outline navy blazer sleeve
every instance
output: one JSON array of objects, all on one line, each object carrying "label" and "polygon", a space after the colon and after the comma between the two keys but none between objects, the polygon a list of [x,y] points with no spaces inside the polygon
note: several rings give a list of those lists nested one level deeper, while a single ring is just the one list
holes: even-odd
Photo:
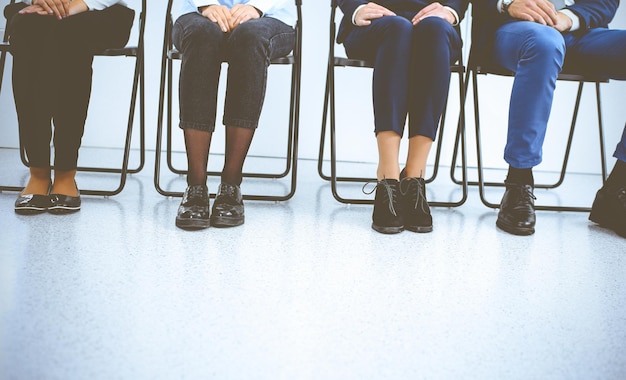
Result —
[{"label": "navy blazer sleeve", "polygon": [[614,17],[619,5],[619,0],[577,0],[573,6],[566,7],[579,17],[581,24],[581,30],[590,29],[600,27],[607,27]]}]

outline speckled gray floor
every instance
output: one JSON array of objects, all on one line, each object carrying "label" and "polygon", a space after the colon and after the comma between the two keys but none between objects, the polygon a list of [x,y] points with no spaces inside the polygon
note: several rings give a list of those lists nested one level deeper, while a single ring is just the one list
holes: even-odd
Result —
[{"label": "speckled gray floor", "polygon": [[[371,206],[345,206],[333,200],[329,186],[317,176],[314,162],[301,160],[297,196],[285,203],[247,202],[247,220],[243,227],[186,232],[173,226],[179,199],[159,196],[152,186],[152,166],[129,178],[126,189],[115,198],[83,197],[83,211],[69,216],[42,215],[27,217],[13,214],[14,192],[0,193],[0,379],[423,379],[626,379],[626,240],[589,222],[583,213],[538,212],[537,234],[529,237],[514,237],[495,229],[496,212],[481,205],[473,188],[466,204],[456,209],[434,208],[435,231],[430,234],[403,233],[385,237],[370,229]],[[445,198],[458,196],[456,188],[432,185],[428,192]],[[593,200],[594,183],[571,196],[585,204]],[[98,176],[80,175],[79,186],[105,181]],[[23,167],[2,176],[18,183],[23,179]],[[171,187],[181,191],[185,179],[171,177]],[[556,196],[551,191],[537,202]],[[208,182],[215,191],[216,180]]]}]

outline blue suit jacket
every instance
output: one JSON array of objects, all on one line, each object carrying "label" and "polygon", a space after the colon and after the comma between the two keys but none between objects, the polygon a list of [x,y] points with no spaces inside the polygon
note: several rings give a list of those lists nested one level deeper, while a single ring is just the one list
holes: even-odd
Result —
[{"label": "blue suit jacket", "polygon": [[[375,0],[371,1],[365,0],[337,0],[338,5],[344,15],[339,28],[337,39],[339,43],[343,42],[351,30],[356,27],[352,23],[352,17],[355,11],[359,6],[367,4],[369,2],[374,2],[395,12],[404,11],[413,11],[417,13],[429,4],[436,2],[435,0]],[[439,0],[442,5],[450,7],[456,11],[460,19],[464,17],[469,1],[470,0]]]},{"label": "blue suit jacket", "polygon": [[[473,0],[472,3],[473,8],[472,13],[472,55],[471,59],[477,59],[483,62],[490,60],[492,52],[496,29],[505,23],[513,21],[508,15],[499,13],[497,9],[497,4],[498,0]],[[566,8],[578,15],[581,23],[580,29],[572,33],[584,33],[589,29],[601,27],[607,27],[610,22],[614,17],[619,5],[619,0],[576,0],[575,4]]]}]

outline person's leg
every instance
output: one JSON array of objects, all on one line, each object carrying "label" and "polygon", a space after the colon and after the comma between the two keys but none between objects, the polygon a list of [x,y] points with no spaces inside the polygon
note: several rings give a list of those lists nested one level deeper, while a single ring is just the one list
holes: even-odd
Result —
[{"label": "person's leg", "polygon": [[11,40],[13,60],[13,89],[21,142],[24,146],[30,166],[30,177],[22,194],[48,195],[51,180],[50,163],[50,143],[52,134],[51,119],[53,105],[49,100],[55,98],[51,91],[53,87],[51,80],[50,70],[54,71],[55,63],[50,60],[50,56],[53,52],[53,43],[55,39],[54,29],[57,22],[52,18],[35,15],[21,15],[17,14],[11,20]]},{"label": "person's leg", "polygon": [[450,65],[456,61],[460,55],[461,41],[459,35],[448,22],[440,18],[431,17],[418,22],[413,31],[413,38],[409,93],[409,149],[406,167],[406,172],[409,177],[423,177],[425,173],[426,161],[432,142],[436,136],[438,125],[447,99],[450,81]]},{"label": "person's leg", "polygon": [[228,74],[223,123],[226,127],[225,160],[217,196],[212,209],[211,224],[217,227],[230,227],[243,224],[245,219],[243,200],[240,188],[243,168],[261,113],[265,96],[268,67],[271,59],[288,55],[293,49],[295,41],[295,32],[293,28],[274,18],[258,18],[239,25],[230,33],[225,44],[226,58],[228,62]]},{"label": "person's leg", "polygon": [[397,233],[403,230],[404,224],[400,209],[400,179],[399,156],[400,141],[403,134],[407,116],[408,104],[408,83],[409,79],[413,25],[406,17],[390,16],[374,20],[369,26],[354,29],[347,37],[344,45],[349,58],[364,59],[374,62],[372,89],[375,129],[379,158],[377,170],[377,184],[374,204],[372,228],[381,233]]},{"label": "person's leg", "polygon": [[179,208],[176,219],[176,225],[182,228],[207,228],[210,224],[210,215],[208,189],[206,185],[206,175],[211,139],[215,126],[217,95],[225,35],[216,24],[198,14],[182,15],[174,24],[173,33],[173,43],[182,54],[182,60],[179,85],[180,126],[183,130],[188,164],[187,187]]},{"label": "person's leg", "polygon": [[515,73],[509,108],[508,132],[504,158],[513,168],[532,168],[541,162],[542,146],[551,109],[556,81],[564,60],[565,46],[562,35],[553,28],[531,22],[520,21],[503,25],[497,32],[495,42],[495,55],[496,63]]},{"label": "person's leg", "polygon": [[567,51],[563,72],[571,71],[604,76],[611,79],[626,80],[626,30],[616,30],[601,28],[595,28],[581,35],[577,33],[568,33],[564,34]]},{"label": "person's leg", "polygon": [[541,162],[542,146],[551,109],[556,80],[561,69],[565,53],[565,45],[562,35],[552,28],[531,22],[518,21],[505,24],[497,30],[495,42],[495,59],[497,64],[514,72],[515,76],[509,108],[508,134],[504,157],[509,166],[509,172],[505,181],[507,185],[496,224],[502,229],[515,235],[529,235],[535,232],[535,219],[532,168]]},{"label": "person's leg", "polygon": [[79,195],[76,187],[75,178],[78,156],[85,125],[90,99],[92,79],[92,65],[94,52],[107,48],[123,47],[126,43],[132,26],[134,11],[122,6],[114,6],[101,11],[86,12],[69,17],[57,23],[57,32],[59,37],[54,43],[55,61],[58,65],[55,77],[55,105],[53,113],[54,126],[55,166],[54,182],[51,193],[75,197]]},{"label": "person's leg", "polygon": [[184,132],[188,164],[188,174],[187,181],[189,185],[206,184],[206,173],[212,134],[215,128],[217,97],[225,38],[224,34],[217,25],[201,15],[192,13],[180,17],[175,23],[173,31],[173,43],[182,54],[182,60],[179,85],[180,126]]},{"label": "person's leg", "polygon": [[270,60],[279,57],[288,55],[293,49],[295,41],[295,32],[293,28],[274,18],[259,18],[242,24],[232,31],[226,43],[228,67],[228,74],[223,123],[226,127],[226,150],[225,161],[222,173],[222,182],[233,185],[240,186],[242,179],[242,173],[244,162],[260,118],[265,96],[267,79],[267,73]]}]

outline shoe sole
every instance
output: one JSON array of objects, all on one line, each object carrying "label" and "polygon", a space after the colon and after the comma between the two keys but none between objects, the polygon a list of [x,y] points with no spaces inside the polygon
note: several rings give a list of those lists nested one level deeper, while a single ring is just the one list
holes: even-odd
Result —
[{"label": "shoe sole", "polygon": [[16,208],[14,209],[16,214],[23,215],[33,215],[40,214],[46,212],[47,208],[26,207],[19,207],[21,208]]},{"label": "shoe sole", "polygon": [[428,233],[433,231],[433,226],[406,226],[405,224],[404,229],[412,232],[421,233]]},{"label": "shoe sole", "polygon": [[176,222],[176,226],[182,229],[188,229],[192,230],[203,229],[210,227],[210,224],[209,220],[197,219],[178,219],[177,217]]},{"label": "shoe sole", "polygon": [[239,218],[223,217],[211,217],[210,224],[211,226],[219,228],[225,228],[238,226],[244,224],[245,218],[243,217]]},{"label": "shoe sole", "polygon": [[371,228],[378,232],[384,234],[396,234],[402,232],[404,228],[403,226],[397,227],[391,227],[379,226],[375,224],[372,224]]},{"label": "shoe sole", "polygon": [[497,221],[496,223],[497,227],[498,227],[504,231],[514,235],[522,236],[526,236],[534,234],[535,230],[534,227],[522,228],[524,227],[517,227],[511,226],[498,220]]},{"label": "shoe sole", "polygon": [[80,207],[76,208],[64,207],[52,207],[47,210],[50,214],[60,215],[74,213],[80,211]]}]

